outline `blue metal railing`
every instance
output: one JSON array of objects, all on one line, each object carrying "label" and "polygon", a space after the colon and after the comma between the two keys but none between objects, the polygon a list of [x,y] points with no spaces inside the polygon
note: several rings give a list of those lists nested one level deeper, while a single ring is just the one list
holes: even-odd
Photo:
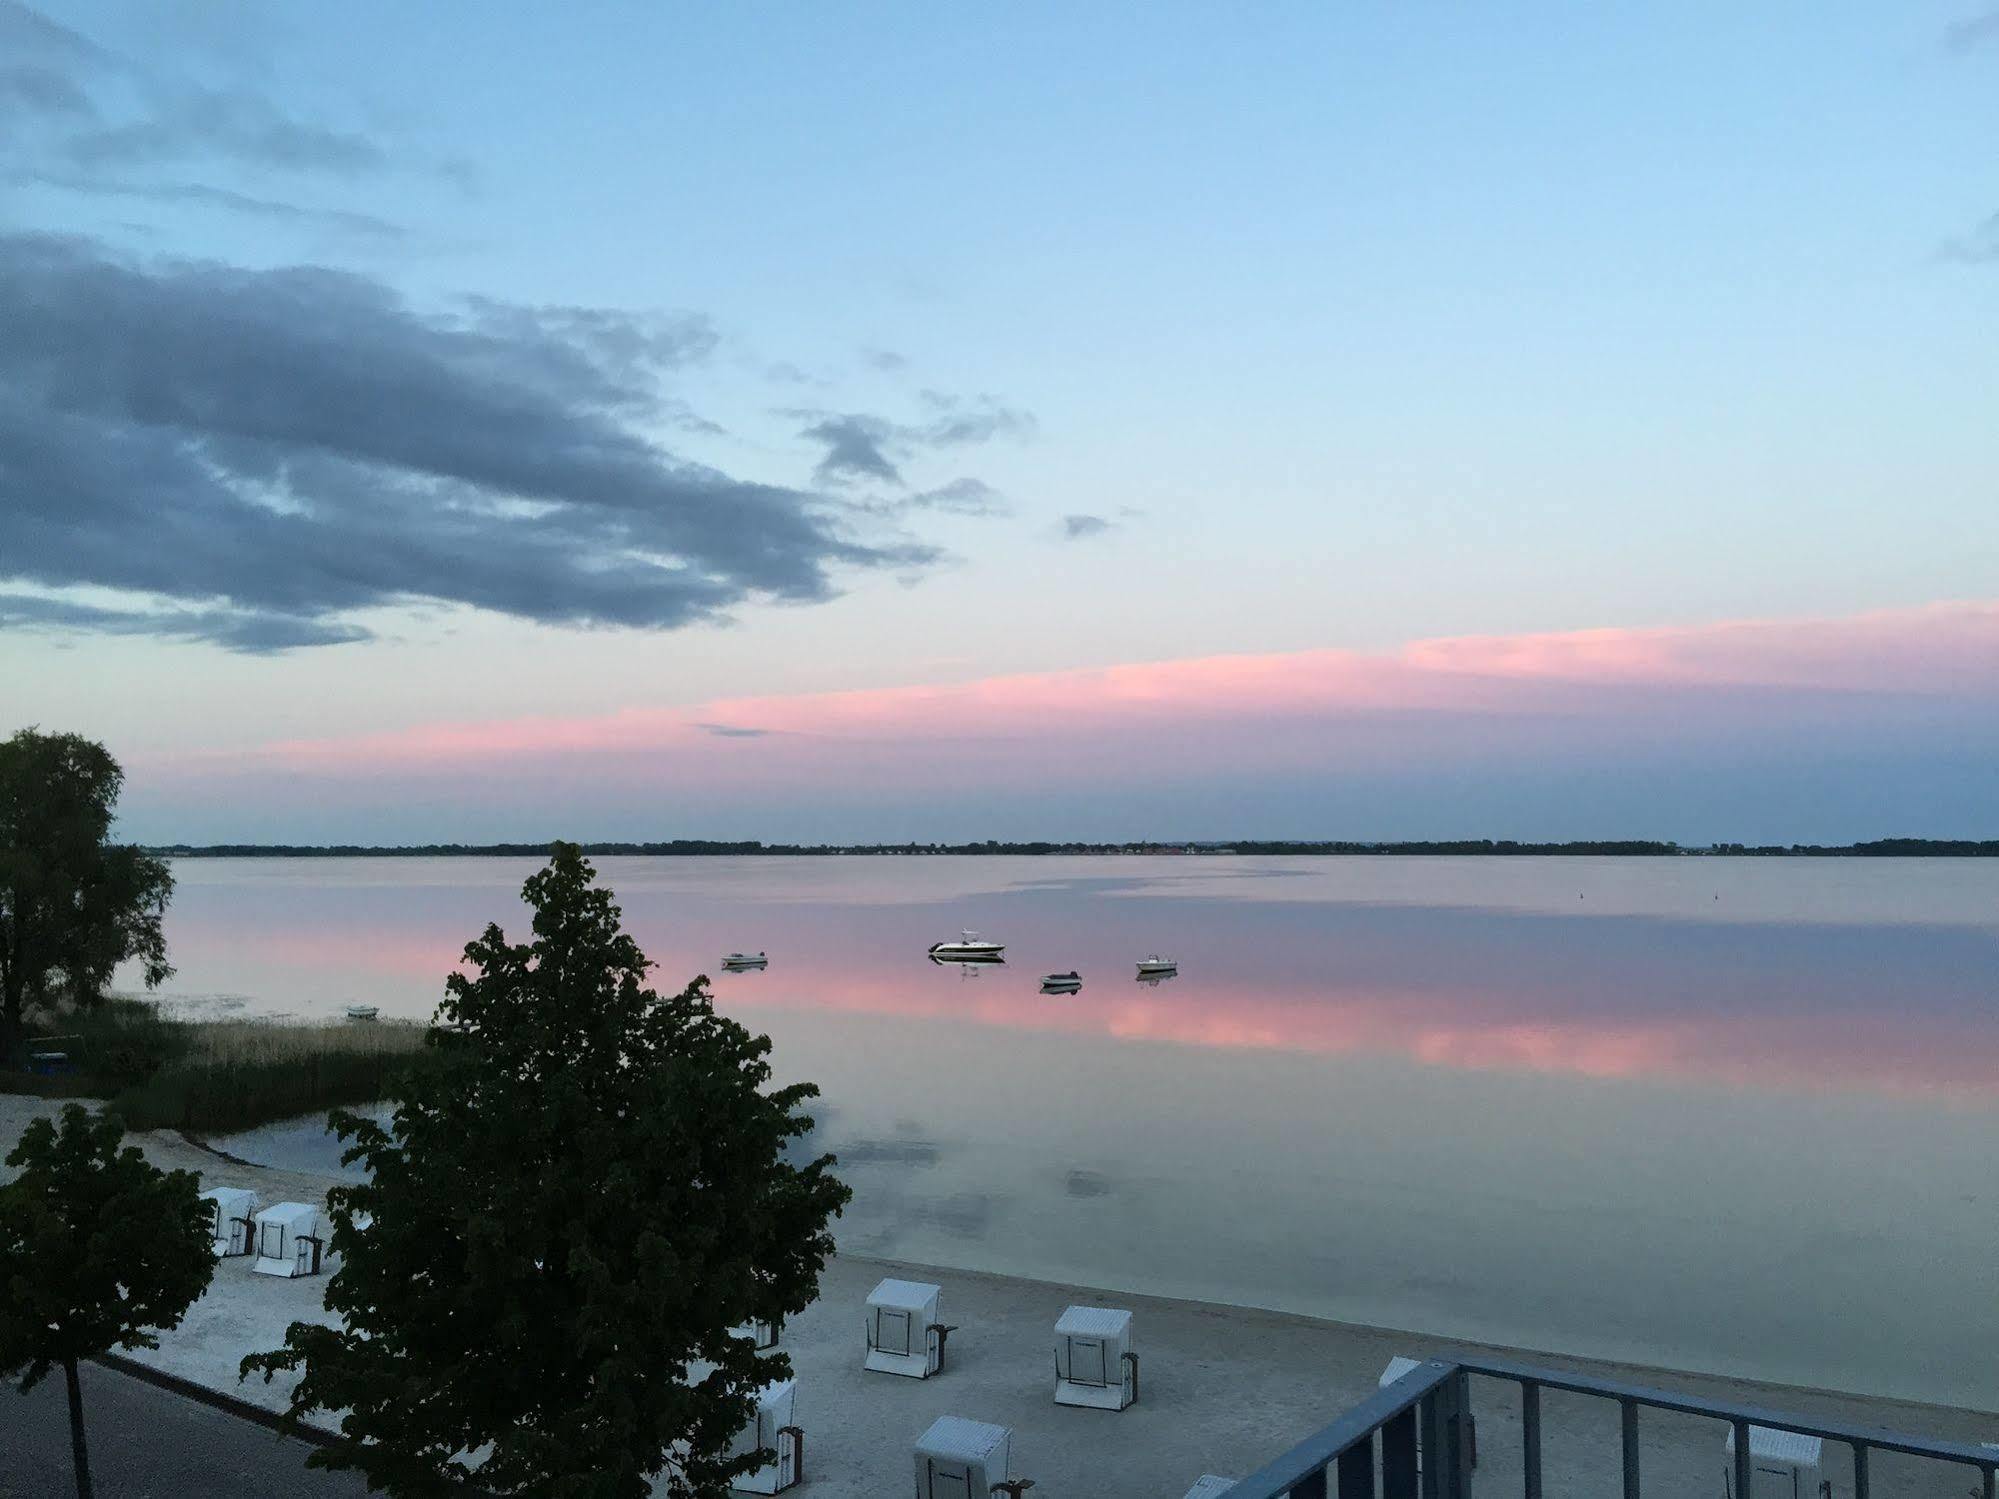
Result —
[{"label": "blue metal railing", "polygon": [[1999,1450],[1819,1419],[1500,1360],[1464,1359],[1426,1361],[1228,1490],[1233,1499],[1365,1499],[1384,1499],[1470,1499],[1473,1440],[1470,1376],[1508,1381],[1520,1388],[1522,1451],[1520,1492],[1524,1499],[1542,1499],[1541,1392],[1552,1389],[1616,1402],[1621,1420],[1622,1499],[1640,1499],[1639,1412],[1647,1408],[1703,1417],[1727,1424],[1733,1432],[1733,1494],[1739,1499],[1752,1495],[1751,1426],[1769,1428],[1845,1445],[1852,1451],[1854,1499],[1870,1499],[1870,1455],[1887,1451],[1975,1469],[1981,1477],[1983,1499],[1999,1499]]}]

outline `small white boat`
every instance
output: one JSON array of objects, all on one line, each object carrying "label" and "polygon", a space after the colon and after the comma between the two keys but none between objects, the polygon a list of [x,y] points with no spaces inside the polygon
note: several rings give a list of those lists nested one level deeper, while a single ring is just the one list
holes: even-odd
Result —
[{"label": "small white boat", "polygon": [[358,1021],[373,1021],[378,1018],[379,1010],[377,1006],[356,1004],[345,1007],[345,1015],[349,1020]]},{"label": "small white boat", "polygon": [[959,941],[934,943],[928,950],[929,956],[940,961],[991,961],[999,959],[1004,951],[1004,944],[981,939],[974,931],[964,930]]},{"label": "small white boat", "polygon": [[760,951],[754,954],[748,954],[737,952],[726,955],[721,965],[726,969],[764,968],[767,964],[767,955]]},{"label": "small white boat", "polygon": [[1177,972],[1177,960],[1153,954],[1137,962],[1137,972],[1141,977],[1149,975],[1162,975]]},{"label": "small white boat", "polygon": [[1043,976],[1040,987],[1043,993],[1077,993],[1081,987],[1080,973],[1075,972],[1067,973],[1051,973]]}]

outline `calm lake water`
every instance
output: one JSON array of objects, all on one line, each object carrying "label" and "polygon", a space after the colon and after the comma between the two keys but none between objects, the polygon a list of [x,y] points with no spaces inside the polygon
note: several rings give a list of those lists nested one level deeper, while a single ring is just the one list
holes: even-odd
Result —
[{"label": "calm lake water", "polygon": [[[857,1193],[839,1237],[850,1252],[1259,1306],[1548,1349],[1999,1410],[1999,861],[1199,858],[599,859],[664,985],[708,971],[720,1007],[775,1038],[779,1073],[822,1085],[821,1134]],[[518,890],[533,860],[183,860],[169,923],[176,999],[198,1010],[324,1016],[362,1000],[394,1015],[427,1016],[460,949],[489,919],[525,936]],[[1004,968],[933,967],[923,950],[968,926],[1009,944]],[[277,1130],[242,1147],[288,1161],[329,1151],[302,1132]],[[1134,960],[1156,950],[1180,959],[1180,976],[1153,987],[1134,982]],[[717,975],[721,953],[768,949],[767,972]],[[1080,994],[1041,996],[1040,973],[1081,970]]]}]

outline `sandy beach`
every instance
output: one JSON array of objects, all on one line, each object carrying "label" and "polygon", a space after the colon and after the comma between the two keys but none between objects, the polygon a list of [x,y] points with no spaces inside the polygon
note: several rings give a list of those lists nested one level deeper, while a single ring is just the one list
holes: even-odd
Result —
[{"label": "sandy beach", "polygon": [[[1247,1474],[1371,1392],[1384,1365],[1394,1355],[1497,1354],[1792,1412],[1962,1441],[1999,1441],[1999,1417],[1964,1410],[1579,1360],[1254,1310],[843,1256],[827,1267],[819,1302],[785,1327],[783,1342],[799,1381],[798,1420],[806,1431],[806,1493],[844,1499],[905,1491],[914,1439],[941,1413],[1011,1426],[1014,1473],[1036,1479],[1038,1495],[1179,1498],[1200,1473]],[[282,1387],[237,1383],[236,1366],[243,1354],[276,1346],[289,1321],[322,1317],[323,1280],[256,1276],[243,1259],[221,1265],[211,1288],[159,1348],[136,1356],[185,1378],[281,1409]],[[1072,1303],[1130,1308],[1142,1373],[1140,1403],[1121,1413],[1061,1408],[1052,1403],[1051,1344],[1055,1319]],[[862,1372],[862,1308],[870,1288],[885,1275],[931,1281],[943,1287],[941,1319],[956,1325],[943,1374],[923,1381]],[[1618,1471],[1618,1411],[1605,1402],[1551,1393],[1544,1401],[1546,1487],[1550,1496],[1604,1493]],[[1722,1430],[1711,1422],[1647,1413],[1643,1429],[1643,1465],[1652,1492],[1722,1493]],[[205,1184],[252,1186],[264,1200],[322,1201],[330,1178],[233,1164],[171,1132],[132,1136],[155,1164],[196,1170]],[[1512,1387],[1476,1381],[1480,1471],[1500,1480],[1498,1493],[1517,1489],[1519,1466],[1518,1399]],[[1872,1474],[1875,1494],[1954,1495],[1975,1488],[1975,1474],[1878,1455]],[[60,1105],[0,1094],[0,1155],[12,1148],[26,1122]],[[1849,1455],[1829,1447],[1824,1462],[1836,1496],[1852,1493]],[[97,1441],[139,1440],[143,1434],[100,1432]]]}]

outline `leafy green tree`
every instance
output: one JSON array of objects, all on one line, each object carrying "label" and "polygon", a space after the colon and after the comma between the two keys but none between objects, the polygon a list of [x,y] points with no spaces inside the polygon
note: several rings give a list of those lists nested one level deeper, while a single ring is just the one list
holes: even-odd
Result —
[{"label": "leafy green tree", "polygon": [[174,884],[166,862],[108,840],[124,772],[102,745],[73,734],[46,735],[25,728],[0,743],[0,1044],[10,1056],[18,1050],[24,1006],[31,1001],[94,1005],[121,961],[138,958],[148,988],[172,974],[161,924]]},{"label": "leafy green tree", "polygon": [[207,1213],[191,1171],[164,1172],[148,1163],[136,1147],[120,1147],[124,1126],[116,1119],[69,1103],[62,1112],[60,1131],[46,1118],[31,1122],[5,1163],[20,1174],[0,1188],[0,1375],[19,1378],[23,1393],[58,1366],[66,1377],[78,1496],[90,1499],[91,1486],[77,1363],[112,1348],[158,1347],[149,1329],[172,1329],[208,1285],[215,1271]]},{"label": "leafy green tree", "polygon": [[478,1489],[497,1495],[611,1496],[717,1496],[760,1459],[726,1455],[763,1385],[790,1372],[782,1353],[759,1353],[731,1327],[795,1313],[811,1303],[833,1242],[827,1225],[849,1197],[825,1156],[800,1164],[795,1144],[812,1126],[796,1107],[818,1092],[810,1083],[770,1089],[769,1041],[714,1013],[703,978],[668,996],[644,987],[649,962],[620,927],[620,913],[575,845],[556,844],[552,861],[525,883],[534,940],[510,945],[496,925],[464,949],[470,973],[451,975],[429,1040],[447,1051],[442,1065],[412,1076],[388,1126],[340,1113],[332,1122],[370,1179],[329,1194],[333,1247],[343,1257],[325,1298],[345,1327],[293,1323],[282,1349],[243,1360],[243,1373],[302,1370],[289,1413],[340,1412],[342,1440],[308,1459],[316,1466],[357,1469],[394,1496],[443,1493],[475,1476]]}]

